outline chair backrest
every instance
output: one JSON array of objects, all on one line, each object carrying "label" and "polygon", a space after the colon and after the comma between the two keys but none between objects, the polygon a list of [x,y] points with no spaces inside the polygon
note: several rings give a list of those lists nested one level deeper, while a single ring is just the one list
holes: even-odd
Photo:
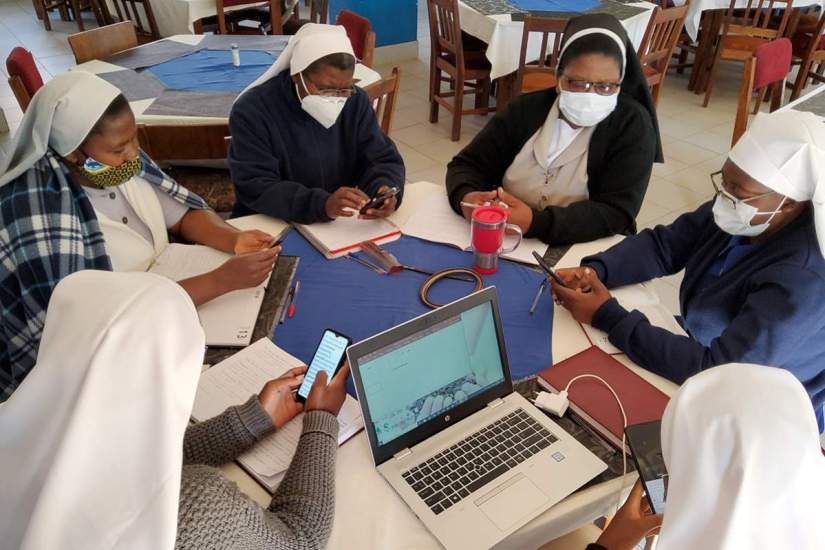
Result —
[{"label": "chair backrest", "polygon": [[[749,0],[745,6],[741,6],[740,0],[731,0],[725,14],[722,31],[722,35],[743,35],[768,39],[772,39],[783,36],[791,13],[793,0]],[[777,26],[773,16],[775,10],[783,10]]]},{"label": "chair backrest", "polygon": [[768,85],[776,82],[785,80],[791,68],[792,54],[792,42],[787,38],[780,39],[771,41],[757,48],[753,54],[756,59],[756,64],[752,89],[758,90]]},{"label": "chair backrest", "polygon": [[640,46],[638,53],[641,65],[649,67],[662,75],[666,74],[669,63],[682,31],[689,4],[682,5],[684,6],[663,9],[659,7],[655,8]]},{"label": "chair backrest", "polygon": [[395,110],[396,102],[400,86],[400,68],[393,68],[391,76],[383,79],[364,88],[374,108],[382,130],[385,135],[389,135]]},{"label": "chair backrest", "polygon": [[[229,34],[229,29],[226,18],[226,8],[238,8],[244,6],[253,6],[260,3],[260,0],[216,0],[216,13],[218,24],[218,34]],[[282,4],[281,0],[268,0],[268,6],[270,15],[271,35],[279,35],[283,34],[283,23]]]},{"label": "chair backrest", "polygon": [[[138,37],[147,41],[159,40],[161,38],[151,5],[149,0],[112,0],[118,21],[131,21],[135,26]],[[144,23],[144,17],[146,20],[145,25]]]},{"label": "chair backrest", "polygon": [[224,124],[202,125],[154,125],[138,124],[138,139],[141,147],[149,157],[156,161],[179,160],[226,159],[229,142],[226,138],[230,135],[228,125]]},{"label": "chair backrest", "polygon": [[772,85],[771,111],[778,109],[781,105],[784,92],[784,81],[790,71],[792,58],[792,43],[787,37],[767,42],[756,49],[751,58],[746,60],[739,95],[731,146],[735,145],[747,129],[749,106],[754,91],[761,90],[757,97],[756,110],[765,96],[766,87]]},{"label": "chair backrest", "polygon": [[348,10],[341,10],[336,18],[335,24],[343,26],[345,29],[352,45],[356,57],[366,66],[372,67],[373,63],[376,35],[372,30],[371,23],[368,19]]},{"label": "chair backrest", "polygon": [[329,5],[328,7],[329,0],[310,0],[310,14],[309,21],[313,23],[327,24],[328,20]]},{"label": "chair backrest", "polygon": [[78,64],[95,59],[102,59],[123,51],[137,46],[138,42],[135,27],[130,20],[70,35],[68,41]]},{"label": "chair backrest", "polygon": [[460,68],[464,67],[464,55],[462,43],[460,23],[457,0],[427,0],[431,43],[431,55],[434,59],[449,57],[451,62]]},{"label": "chair backrest", "polygon": [[[516,87],[518,93],[554,87],[556,83],[556,67],[558,63],[563,35],[568,19],[561,18],[541,17],[526,14],[524,21]],[[527,52],[530,38],[534,33],[542,35],[538,59],[527,62]]]},{"label": "chair backrest", "polygon": [[43,85],[43,80],[37,68],[34,58],[30,52],[21,47],[14,47],[6,60],[6,66],[9,77],[9,83],[22,111],[26,110],[31,99],[34,95]]}]

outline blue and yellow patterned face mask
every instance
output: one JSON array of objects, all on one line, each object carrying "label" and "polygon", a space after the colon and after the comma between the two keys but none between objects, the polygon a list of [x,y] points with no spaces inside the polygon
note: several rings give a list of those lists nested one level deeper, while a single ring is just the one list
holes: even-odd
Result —
[{"label": "blue and yellow patterned face mask", "polygon": [[97,187],[103,189],[120,185],[124,183],[133,177],[141,173],[142,167],[142,162],[140,156],[125,162],[118,166],[114,167],[107,165],[87,156],[86,160],[80,168],[80,171]]}]

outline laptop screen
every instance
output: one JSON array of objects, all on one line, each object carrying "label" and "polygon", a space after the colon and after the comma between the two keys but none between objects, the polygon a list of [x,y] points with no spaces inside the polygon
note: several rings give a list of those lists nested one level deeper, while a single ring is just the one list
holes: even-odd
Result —
[{"label": "laptop screen", "polygon": [[503,382],[506,378],[498,341],[492,302],[485,301],[480,304],[434,324],[389,345],[364,355],[359,361],[363,390],[378,445],[386,445],[437,416],[442,415],[476,395]]}]

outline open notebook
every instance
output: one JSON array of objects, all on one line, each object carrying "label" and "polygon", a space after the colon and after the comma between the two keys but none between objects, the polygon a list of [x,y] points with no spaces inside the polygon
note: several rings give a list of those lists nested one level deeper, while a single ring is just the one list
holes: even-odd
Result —
[{"label": "open notebook", "polygon": [[366,241],[371,241],[377,244],[382,244],[396,240],[401,237],[401,232],[396,225],[385,219],[364,220],[358,219],[357,213],[350,217],[340,217],[328,223],[318,223],[309,225],[295,224],[296,228],[312,243],[314,247],[328,259],[337,258],[360,250],[359,243]]},{"label": "open notebook", "polygon": [[[229,292],[197,307],[198,314],[206,337],[207,346],[240,347],[249,345],[269,279],[256,287]],[[214,270],[224,263],[231,255],[206,246],[179,244],[175,243],[168,246],[154,262],[148,271],[179,281]]]},{"label": "open notebook", "polygon": [[[453,211],[448,201],[445,188],[425,181],[406,185],[402,208],[408,208],[412,214],[403,217],[400,227],[404,234],[425,240],[454,246],[462,250],[468,250],[471,243],[469,222]],[[538,265],[532,255],[533,250],[543,256],[548,246],[539,239],[523,239],[517,249],[511,253],[502,255],[502,257],[531,265]],[[516,237],[506,236],[503,247],[508,248],[514,244]]]},{"label": "open notebook", "polygon": [[[257,395],[268,381],[279,377],[292,368],[303,365],[301,361],[279,348],[265,337],[227,359],[208,369],[201,375],[191,417],[196,421],[205,421],[220,414],[229,407],[242,404],[252,395]],[[264,438],[251,449],[239,457],[238,461],[245,470],[271,493],[275,490],[283,472],[288,468],[297,447],[302,429],[303,413],[274,433]],[[348,395],[338,416],[340,426],[338,443],[341,444],[360,431],[364,426],[360,407],[355,399]]]}]

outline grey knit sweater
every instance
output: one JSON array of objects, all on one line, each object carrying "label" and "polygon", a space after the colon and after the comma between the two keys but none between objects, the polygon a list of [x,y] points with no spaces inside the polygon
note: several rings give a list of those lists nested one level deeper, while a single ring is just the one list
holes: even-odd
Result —
[{"label": "grey knit sweater", "polygon": [[243,405],[229,408],[219,416],[188,428],[184,440],[184,462],[182,475],[176,548],[182,550],[237,549],[297,550],[323,548],[330,535],[334,513],[334,476],[338,429],[337,419],[331,413],[320,411],[309,412],[304,416],[303,429],[295,457],[266,511],[239,490],[236,484],[226,479],[216,467],[231,461],[274,430],[270,417],[254,396]]}]

